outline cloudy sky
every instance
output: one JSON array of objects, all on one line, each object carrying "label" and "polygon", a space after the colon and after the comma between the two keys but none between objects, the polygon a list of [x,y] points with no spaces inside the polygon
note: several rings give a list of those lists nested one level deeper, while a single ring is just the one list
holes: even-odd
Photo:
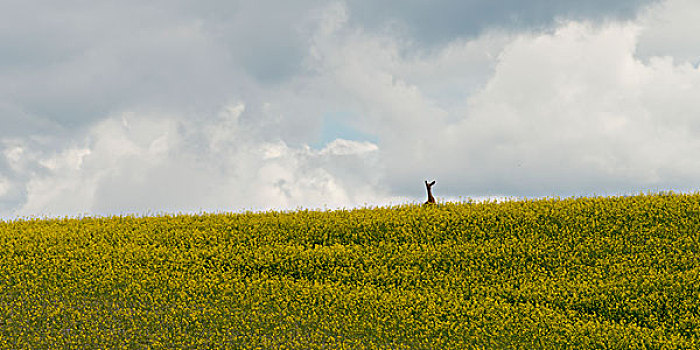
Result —
[{"label": "cloudy sky", "polygon": [[700,2],[693,0],[526,0],[358,0],[336,1],[237,0],[97,1],[7,0],[0,2],[0,217],[104,215],[346,207],[421,202],[425,196],[424,179],[436,179],[435,195],[443,200],[504,196],[517,197],[607,195],[669,190],[696,191],[700,186],[700,14]]}]

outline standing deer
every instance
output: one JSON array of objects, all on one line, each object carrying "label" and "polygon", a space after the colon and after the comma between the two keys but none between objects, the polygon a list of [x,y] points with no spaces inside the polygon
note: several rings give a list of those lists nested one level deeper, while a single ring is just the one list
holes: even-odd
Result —
[{"label": "standing deer", "polygon": [[431,187],[435,184],[435,180],[430,183],[426,182],[428,181],[426,179],[425,183],[427,190],[428,199],[427,200],[425,203],[426,204],[434,204],[436,203],[435,199],[432,194]]}]

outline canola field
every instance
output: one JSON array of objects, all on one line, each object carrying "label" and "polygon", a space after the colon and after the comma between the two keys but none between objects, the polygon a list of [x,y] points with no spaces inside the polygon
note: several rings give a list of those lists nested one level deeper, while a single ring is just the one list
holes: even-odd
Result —
[{"label": "canola field", "polygon": [[496,203],[449,203],[427,206],[408,205],[354,210],[100,218],[21,220],[0,223],[0,349],[529,349],[533,348],[666,349],[700,348],[700,194],[670,194],[614,197],[525,200]]}]

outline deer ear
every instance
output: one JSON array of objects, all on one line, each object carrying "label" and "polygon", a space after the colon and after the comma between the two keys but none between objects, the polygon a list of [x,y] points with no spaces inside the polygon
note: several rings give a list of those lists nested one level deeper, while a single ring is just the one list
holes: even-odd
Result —
[{"label": "deer ear", "polygon": [[435,180],[433,181],[428,185],[433,186],[435,184]]}]

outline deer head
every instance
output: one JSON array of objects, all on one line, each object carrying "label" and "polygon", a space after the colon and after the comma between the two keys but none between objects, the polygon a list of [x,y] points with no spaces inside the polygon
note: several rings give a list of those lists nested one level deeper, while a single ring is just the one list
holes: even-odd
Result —
[{"label": "deer head", "polygon": [[436,203],[435,199],[432,194],[431,188],[435,183],[435,181],[430,182],[429,184],[427,180],[426,179],[425,183],[427,191],[428,197],[427,202],[426,200],[425,204],[434,204]]}]

